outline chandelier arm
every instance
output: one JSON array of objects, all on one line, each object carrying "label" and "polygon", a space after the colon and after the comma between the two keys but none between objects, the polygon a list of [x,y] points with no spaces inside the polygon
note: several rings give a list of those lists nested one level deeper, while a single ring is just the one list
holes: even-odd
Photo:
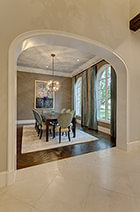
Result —
[{"label": "chandelier arm", "polygon": [[47,86],[48,90],[54,92],[59,90],[60,86],[59,81],[55,81],[54,78],[55,80],[54,69],[54,60],[55,54],[51,54],[52,58],[52,77],[53,79],[48,82]]}]

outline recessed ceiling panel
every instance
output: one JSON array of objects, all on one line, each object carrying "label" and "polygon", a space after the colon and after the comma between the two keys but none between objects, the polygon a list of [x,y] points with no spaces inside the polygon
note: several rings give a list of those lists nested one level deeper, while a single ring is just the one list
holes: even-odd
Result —
[{"label": "recessed ceiling panel", "polygon": [[87,62],[94,57],[96,56],[91,53],[92,52],[88,52],[88,48],[83,51],[77,49],[64,47],[64,46],[43,45],[43,46],[32,47],[22,52],[18,59],[17,65],[22,66],[33,68],[45,69],[51,70],[52,68],[52,62],[51,53],[55,53],[56,56],[55,57],[54,68],[56,72],[64,72],[71,73],[77,69],[82,65]]}]

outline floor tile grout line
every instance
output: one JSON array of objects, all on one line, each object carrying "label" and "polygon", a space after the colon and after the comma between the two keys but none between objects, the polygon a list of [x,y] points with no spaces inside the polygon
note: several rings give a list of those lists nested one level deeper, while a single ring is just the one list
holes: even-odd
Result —
[{"label": "floor tile grout line", "polygon": [[[41,198],[45,190],[49,188],[52,183],[53,183],[57,176],[57,173],[55,176],[51,181],[44,189],[41,193],[37,201],[39,201]],[[34,204],[35,204],[35,203],[34,202]]]},{"label": "floor tile grout line", "polygon": [[[128,197],[134,198],[138,197],[138,196],[134,194],[131,195],[117,191],[110,189],[104,188],[103,186],[95,184],[95,186],[104,190],[112,192],[119,194],[124,195]],[[140,195],[139,197],[140,198]]]},{"label": "floor tile grout line", "polygon": [[[10,198],[11,197],[14,199],[16,199],[16,200],[21,202],[24,203],[24,204],[36,209],[39,209],[34,206],[35,203],[33,202],[30,203],[26,201],[25,201],[19,197],[15,196],[17,195],[12,195],[12,196],[8,194]],[[46,188],[48,188],[50,185],[54,180],[56,178],[57,174],[56,174],[51,181],[43,190],[40,195],[38,199],[34,201],[38,201],[41,197]],[[12,186],[14,186],[13,184]],[[8,192],[8,191],[7,190],[7,192]],[[7,195],[7,194],[6,193],[6,195]],[[14,198],[13,198],[13,197],[14,197]]]}]

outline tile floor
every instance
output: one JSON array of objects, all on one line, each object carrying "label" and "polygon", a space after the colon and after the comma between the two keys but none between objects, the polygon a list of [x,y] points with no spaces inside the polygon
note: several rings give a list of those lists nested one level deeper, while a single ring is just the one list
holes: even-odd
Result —
[{"label": "tile floor", "polygon": [[17,172],[16,184],[0,189],[0,211],[3,212],[94,212],[136,212],[140,212],[140,150],[129,153],[124,152],[115,148],[108,149],[77,156],[32,167],[19,170]]}]

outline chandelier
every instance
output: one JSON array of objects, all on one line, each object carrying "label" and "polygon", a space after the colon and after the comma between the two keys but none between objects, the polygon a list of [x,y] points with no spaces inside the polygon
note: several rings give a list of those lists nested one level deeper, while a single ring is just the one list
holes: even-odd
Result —
[{"label": "chandelier", "polygon": [[58,91],[60,87],[59,81],[57,81],[55,80],[54,69],[54,62],[55,54],[51,54],[52,60],[52,77],[53,75],[52,80],[48,81],[47,86],[47,88],[48,90],[53,92],[54,91]]}]

